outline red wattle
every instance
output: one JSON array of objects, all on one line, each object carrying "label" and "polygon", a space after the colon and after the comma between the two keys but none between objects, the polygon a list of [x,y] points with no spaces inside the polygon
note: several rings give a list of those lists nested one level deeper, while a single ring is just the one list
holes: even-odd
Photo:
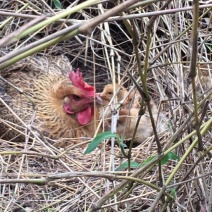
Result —
[{"label": "red wattle", "polygon": [[78,122],[82,125],[84,125],[88,124],[91,120],[93,115],[93,111],[92,111],[91,107],[88,107],[88,108],[82,111],[78,112],[77,117]]}]

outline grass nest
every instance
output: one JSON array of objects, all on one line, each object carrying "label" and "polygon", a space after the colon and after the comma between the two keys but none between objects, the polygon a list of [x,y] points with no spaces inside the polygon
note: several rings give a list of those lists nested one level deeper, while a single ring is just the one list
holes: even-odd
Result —
[{"label": "grass nest", "polygon": [[[159,112],[166,116],[169,130],[159,136],[160,148],[155,141],[155,136],[150,137],[140,144],[130,149],[126,147],[124,151],[128,153],[126,157],[119,145],[110,143],[110,139],[103,142],[91,153],[84,155],[85,144],[71,144],[66,148],[59,148],[44,139],[35,135],[32,140],[27,139],[27,132],[23,131],[26,135],[26,139],[20,143],[12,140],[4,140],[1,133],[0,138],[1,176],[0,183],[0,207],[2,211],[93,211],[97,210],[110,211],[211,211],[212,205],[211,127],[212,123],[211,114],[211,95],[212,91],[211,64],[212,59],[211,50],[211,4],[201,1],[192,5],[192,1],[182,1],[178,4],[174,1],[151,1],[133,2],[121,10],[122,1],[118,3],[109,1],[29,1],[22,1],[0,1],[0,26],[1,30],[0,41],[0,69],[2,79],[10,70],[23,68],[27,64],[29,68],[45,70],[47,66],[44,59],[39,59],[39,64],[34,63],[35,58],[51,58],[52,64],[58,63],[55,58],[63,56],[66,62],[60,67],[52,66],[55,72],[60,71],[70,63],[74,69],[79,67],[83,73],[85,81],[96,86],[98,93],[103,90],[104,85],[117,82],[127,88],[135,84],[129,74],[135,78],[142,89],[146,86],[148,93],[158,106]],[[59,17],[57,15],[66,11],[71,11]],[[0,85],[0,95],[4,92]]]}]

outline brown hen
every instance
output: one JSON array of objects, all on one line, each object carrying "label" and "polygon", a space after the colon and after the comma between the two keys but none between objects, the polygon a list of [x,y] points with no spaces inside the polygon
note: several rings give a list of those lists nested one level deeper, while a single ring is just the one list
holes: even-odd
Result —
[{"label": "brown hen", "polygon": [[[55,140],[63,138],[68,138],[68,142],[80,141],[84,138],[92,138],[95,133],[95,123],[98,119],[98,112],[95,113],[94,99],[99,104],[100,99],[95,92],[95,88],[89,85],[83,81],[82,75],[78,69],[76,72],[70,71],[69,75],[70,66],[64,66],[60,68],[64,62],[56,62],[59,58],[52,58],[50,59],[42,57],[27,60],[24,68],[20,69],[20,66],[16,65],[16,69],[4,71],[4,78],[11,84],[9,84],[2,79],[0,82],[0,93],[1,97],[0,108],[0,137],[6,139],[18,139],[22,138],[27,126],[31,125],[38,132],[42,135]],[[21,89],[22,93],[16,90],[15,87]],[[17,117],[21,117],[19,121]]]}]

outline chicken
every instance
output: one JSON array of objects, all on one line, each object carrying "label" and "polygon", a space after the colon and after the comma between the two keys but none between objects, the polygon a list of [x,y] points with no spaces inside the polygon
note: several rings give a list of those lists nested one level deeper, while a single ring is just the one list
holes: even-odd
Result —
[{"label": "chicken", "polygon": [[[120,135],[120,136],[124,136],[125,139],[129,139],[133,137],[134,129],[135,129],[138,118],[138,114],[141,106],[140,103],[142,99],[142,98],[138,91],[135,89],[130,92],[125,88],[121,87],[122,89],[117,92],[117,97],[118,101],[119,101],[125,98],[125,100],[121,108],[118,113],[119,113],[119,116],[117,122],[116,133]],[[136,142],[134,143],[140,143],[142,142],[150,136],[153,135],[153,131],[151,122],[150,117],[148,111],[146,111],[144,115],[142,115],[138,126],[134,141]],[[108,104],[111,99],[113,96],[113,84],[109,84],[105,86],[103,91],[100,95],[103,100],[104,98],[104,104]],[[155,103],[151,100],[150,104],[154,120],[156,122],[158,115],[158,110]],[[161,123],[161,117],[157,128],[157,130],[160,132],[164,131],[165,129],[164,123]],[[111,122],[110,118],[108,118],[105,124],[105,129],[107,130],[111,130]],[[120,87],[117,83],[116,85],[116,91]],[[107,117],[111,116],[110,112],[109,114],[108,112]]]},{"label": "chicken", "polygon": [[[4,72],[4,77],[10,84],[6,83],[4,79],[0,81],[1,88],[0,93],[1,97],[0,108],[0,138],[20,140],[21,131],[23,133],[26,127],[12,115],[8,108],[11,108],[12,110],[27,126],[32,125],[34,129],[42,135],[52,139],[68,138],[69,143],[75,140],[80,142],[82,137],[92,138],[95,133],[95,122],[98,121],[98,111],[96,114],[94,103],[95,99],[97,104],[101,102],[99,97],[95,92],[95,88],[83,81],[82,74],[79,69],[75,72],[71,70],[68,77],[67,68],[64,73],[58,73],[58,70],[61,64],[57,67],[53,57],[52,61],[47,59],[45,61],[47,65],[42,68],[39,65],[42,61],[44,65],[43,58],[33,58],[33,60],[28,60],[28,64],[21,70],[8,70]],[[19,93],[15,88],[22,89],[23,93]],[[33,114],[35,114],[35,118],[33,118]]]},{"label": "chicken", "polygon": [[[130,139],[134,136],[133,135],[139,115],[139,112],[140,108],[139,108],[133,107],[135,108],[125,109],[120,109],[119,112],[119,116],[117,122],[116,133],[122,136],[126,139]],[[147,111],[141,116],[135,136],[134,141],[135,143],[139,144],[141,143],[149,137],[153,135],[153,130],[149,114]],[[157,119],[158,118],[157,127],[156,127],[158,132],[163,132],[167,130],[167,128],[164,117],[160,116],[158,117],[158,111],[156,106],[154,102],[152,100],[151,103],[151,109],[155,123],[156,123]],[[109,120],[106,124],[106,129],[110,131],[111,125],[110,127],[110,122]]]},{"label": "chicken", "polygon": [[[112,99],[114,95],[114,88],[113,84],[107,84],[104,88],[102,93],[100,94],[100,98],[101,97],[103,101],[103,105],[105,106],[109,104],[109,103]],[[115,90],[118,103],[119,102],[127,95],[127,90],[122,86],[120,86],[117,82],[115,85]]]},{"label": "chicken", "polygon": [[136,90],[132,90],[129,95],[125,102],[126,105],[128,105],[128,108],[140,108],[141,104],[140,106],[140,103],[142,99],[142,98],[138,91]]},{"label": "chicken", "polygon": [[[132,138],[136,124],[138,117],[139,108],[132,108],[129,110],[125,109],[121,109],[119,112],[119,117],[116,130],[116,133],[120,135],[120,136],[124,136],[125,139],[129,139]],[[134,141],[136,142],[134,143],[140,143],[153,134],[153,132],[150,119],[147,113],[145,113],[141,118],[138,126]]]},{"label": "chicken", "polygon": [[[136,91],[132,90],[131,92],[126,89],[126,88],[122,86],[117,83],[115,84],[116,88],[115,88],[117,100],[120,104],[120,101],[124,100],[122,103],[122,107],[120,108],[125,108],[125,109],[133,107],[140,108],[140,94]],[[103,101],[103,105],[106,106],[107,106],[113,97],[114,95],[114,88],[113,84],[108,84],[104,87],[103,91],[100,95]]]}]

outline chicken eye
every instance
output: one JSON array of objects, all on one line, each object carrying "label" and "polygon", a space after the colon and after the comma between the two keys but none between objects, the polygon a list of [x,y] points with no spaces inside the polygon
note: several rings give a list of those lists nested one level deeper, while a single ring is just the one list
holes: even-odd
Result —
[{"label": "chicken eye", "polygon": [[76,95],[73,95],[73,100],[76,101],[80,101],[81,99],[81,97]]},{"label": "chicken eye", "polygon": [[112,92],[108,92],[109,96],[110,95],[114,94]]}]

